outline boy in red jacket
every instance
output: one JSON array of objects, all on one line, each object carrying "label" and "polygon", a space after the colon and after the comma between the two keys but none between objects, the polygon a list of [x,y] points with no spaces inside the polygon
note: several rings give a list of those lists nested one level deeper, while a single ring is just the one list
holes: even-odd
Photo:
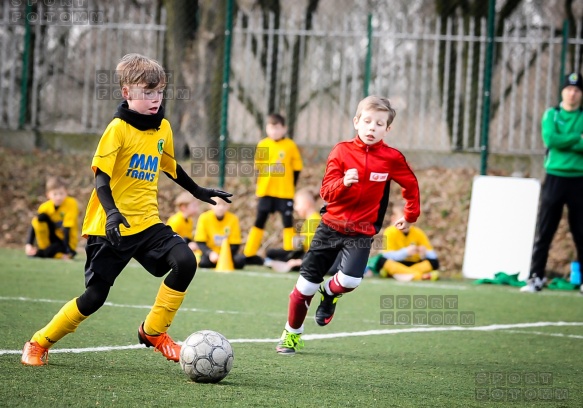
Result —
[{"label": "boy in red jacket", "polygon": [[[321,300],[315,315],[315,322],[322,327],[329,324],[333,317],[338,299],[345,293],[353,291],[362,281],[370,251],[373,236],[379,232],[388,206],[390,181],[393,180],[402,187],[402,195],[405,201],[404,215],[394,223],[397,228],[403,231],[416,221],[420,213],[419,189],[417,179],[402,153],[384,143],[383,139],[388,133],[396,113],[388,99],[377,96],[370,96],[359,102],[353,122],[358,135],[353,140],[338,143],[329,154],[320,192],[322,199],[327,203],[322,210],[322,219],[316,231],[310,247],[303,260],[298,280],[290,295],[288,311],[288,320],[276,350],[280,354],[292,355],[304,345],[300,337],[304,330],[304,321],[311,301],[317,291],[321,292]],[[323,278],[340,253],[341,258],[337,273],[322,284]]]}]

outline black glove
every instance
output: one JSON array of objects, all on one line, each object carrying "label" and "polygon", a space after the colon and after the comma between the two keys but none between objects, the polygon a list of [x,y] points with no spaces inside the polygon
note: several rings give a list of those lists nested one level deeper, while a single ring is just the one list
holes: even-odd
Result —
[{"label": "black glove", "polygon": [[130,226],[125,217],[120,213],[118,209],[113,209],[106,212],[107,217],[106,222],[106,236],[113,246],[116,247],[120,245],[121,241],[121,236],[119,228],[119,225],[122,224],[127,228],[131,227]]},{"label": "black glove", "polygon": [[232,196],[232,194],[221,190],[215,189],[211,189],[198,186],[198,189],[196,190],[196,194],[193,194],[195,198],[213,205],[217,205],[215,201],[210,198],[212,197],[218,197],[222,199],[228,203],[232,202],[227,198]]}]

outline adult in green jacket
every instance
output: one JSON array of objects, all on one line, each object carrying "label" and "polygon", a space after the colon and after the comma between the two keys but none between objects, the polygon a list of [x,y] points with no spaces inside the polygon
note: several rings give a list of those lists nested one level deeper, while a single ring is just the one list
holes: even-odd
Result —
[{"label": "adult in green jacket", "polygon": [[561,94],[561,102],[558,106],[547,109],[542,118],[542,138],[547,150],[544,164],[546,173],[542,189],[530,270],[530,276],[526,285],[521,290],[527,292],[537,292],[543,289],[545,281],[545,270],[550,246],[559,224],[564,206],[568,207],[568,222],[576,248],[578,260],[581,261],[583,257],[583,109],[582,105],[583,93],[583,78],[580,73],[571,73],[564,78]]}]

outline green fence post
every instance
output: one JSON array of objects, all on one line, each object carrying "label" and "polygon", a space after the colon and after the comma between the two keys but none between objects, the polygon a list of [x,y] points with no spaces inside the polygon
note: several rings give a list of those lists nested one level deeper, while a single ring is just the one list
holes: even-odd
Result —
[{"label": "green fence post", "polygon": [[487,31],[487,39],[484,78],[483,109],[482,116],[481,149],[481,166],[480,175],[487,175],[487,165],[488,155],[490,114],[491,96],[491,83],[493,59],[495,24],[495,0],[489,0],[488,20]]},{"label": "green fence post", "polygon": [[568,47],[569,31],[569,22],[566,18],[563,23],[562,36],[561,61],[560,68],[560,76],[558,84],[559,84],[559,88],[558,100],[560,104],[561,98],[561,85],[563,81],[565,74],[565,68],[567,51]]},{"label": "green fence post", "polygon": [[364,97],[367,97],[369,94],[369,87],[371,76],[372,54],[372,36],[373,32],[372,23],[372,13],[368,13],[367,31],[368,43],[367,48],[367,52],[365,64],[364,89]]},{"label": "green fence post", "polygon": [[225,153],[228,142],[228,107],[230,72],[231,47],[233,20],[233,4],[234,0],[227,0],[225,38],[223,79],[221,105],[221,123],[219,157],[219,187],[223,189],[225,182],[225,174],[226,160]]},{"label": "green fence post", "polygon": [[24,41],[24,47],[22,59],[21,84],[21,95],[19,117],[19,129],[23,129],[26,121],[28,101],[28,83],[29,63],[30,57],[31,27],[29,19],[32,11],[32,3],[27,1],[25,12],[25,19],[24,24],[25,28]]}]

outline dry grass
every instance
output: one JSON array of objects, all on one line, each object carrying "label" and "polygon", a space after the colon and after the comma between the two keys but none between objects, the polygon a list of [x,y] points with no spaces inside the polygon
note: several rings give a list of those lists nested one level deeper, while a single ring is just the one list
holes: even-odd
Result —
[{"label": "dry grass", "polygon": [[[44,201],[44,182],[48,175],[58,175],[69,181],[69,193],[79,201],[82,208],[86,204],[93,187],[93,175],[90,169],[91,154],[73,155],[50,151],[37,151],[30,153],[20,153],[0,147],[0,196],[4,205],[0,206],[0,246],[11,247],[23,246],[29,223],[40,203]],[[416,171],[422,193],[422,215],[417,224],[427,232],[437,252],[446,275],[459,276],[462,267],[465,244],[466,224],[468,219],[472,179],[477,174],[477,170],[464,168],[455,169],[430,168]],[[256,201],[252,179],[227,177],[225,189],[235,195],[232,210],[240,217],[243,239],[254,222]],[[575,251],[564,215],[554,240],[549,259],[548,269],[567,274],[569,262],[575,258]],[[180,188],[162,175],[159,188],[159,205],[162,218],[167,219],[174,211],[172,203]],[[263,246],[280,246],[281,223],[279,217],[273,215],[268,224]],[[323,172],[323,164],[309,167],[302,172],[298,187],[309,186],[319,186]],[[216,186],[216,180],[196,179],[199,184],[205,186]],[[391,194],[396,198],[399,192],[395,185]],[[388,224],[388,216],[384,222]],[[184,167],[188,170],[188,163]]]}]

